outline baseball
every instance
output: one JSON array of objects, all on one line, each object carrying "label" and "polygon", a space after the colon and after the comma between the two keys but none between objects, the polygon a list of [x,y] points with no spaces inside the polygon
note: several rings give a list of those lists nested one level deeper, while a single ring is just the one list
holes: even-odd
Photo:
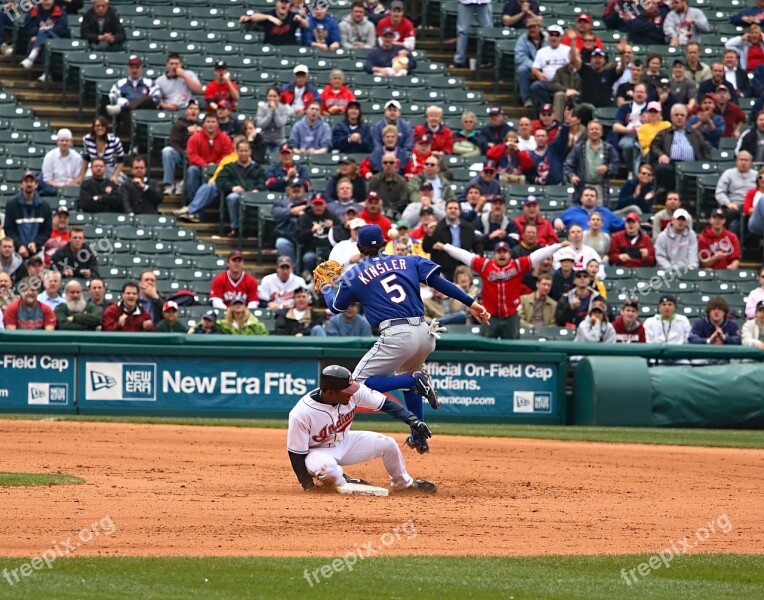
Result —
[{"label": "baseball", "polygon": [[397,238],[399,234],[398,230],[396,228],[392,228],[388,230],[388,238],[391,239]]}]

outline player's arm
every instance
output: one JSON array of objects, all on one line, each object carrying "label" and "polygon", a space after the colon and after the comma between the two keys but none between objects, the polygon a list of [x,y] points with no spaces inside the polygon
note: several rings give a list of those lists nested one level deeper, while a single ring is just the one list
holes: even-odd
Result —
[{"label": "player's arm", "polygon": [[395,418],[405,423],[410,427],[412,431],[427,439],[432,437],[432,433],[429,427],[424,422],[419,420],[414,414],[403,406],[386,399],[379,410],[386,413]]},{"label": "player's arm", "polygon": [[468,266],[471,267],[473,259],[478,256],[466,250],[447,243],[441,244],[436,243],[434,246],[435,249],[445,251],[450,256]]},{"label": "player's arm", "polygon": [[307,454],[302,454],[287,450],[290,459],[291,465],[297,477],[297,478],[303,489],[308,490],[316,486],[306,466],[306,460]]},{"label": "player's arm", "polygon": [[532,266],[535,267],[539,265],[547,258],[552,257],[555,252],[562,248],[571,245],[567,240],[563,242],[543,247],[531,253],[530,258]]}]

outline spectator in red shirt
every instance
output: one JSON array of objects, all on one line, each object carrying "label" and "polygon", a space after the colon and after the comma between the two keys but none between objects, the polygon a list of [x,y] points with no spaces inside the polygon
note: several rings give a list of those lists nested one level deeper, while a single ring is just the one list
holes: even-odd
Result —
[{"label": "spectator in red shirt", "polygon": [[392,28],[395,32],[394,43],[402,45],[410,51],[414,50],[416,41],[415,36],[415,31],[413,23],[404,17],[404,3],[400,0],[392,0],[389,5],[389,15],[380,19],[377,25],[377,35],[381,46],[381,41],[382,31],[386,28]]},{"label": "spectator in red shirt", "polygon": [[610,244],[609,255],[610,264],[633,268],[655,266],[655,250],[650,236],[640,230],[640,215],[632,211],[625,216],[625,229],[612,234]]},{"label": "spectator in red shirt", "polygon": [[253,309],[258,308],[259,302],[257,281],[251,274],[244,272],[244,262],[242,252],[235,250],[229,253],[227,263],[227,270],[219,274],[213,279],[210,290],[210,301],[213,307],[224,311],[230,306],[234,299],[246,301],[248,308]]},{"label": "spectator in red shirt", "polygon": [[410,178],[420,173],[424,170],[424,163],[433,154],[431,137],[427,134],[422,134],[418,136],[415,134],[415,143],[414,148],[406,164],[404,172],[405,177]]},{"label": "spectator in red shirt", "polygon": [[561,124],[554,116],[553,106],[547,103],[542,106],[539,112],[539,118],[532,121],[530,130],[534,132],[539,129],[544,129],[547,133],[547,144],[551,145],[557,137]]},{"label": "spectator in red shirt", "polygon": [[122,288],[122,297],[120,301],[111,305],[103,311],[102,330],[120,332],[143,332],[154,331],[154,326],[149,313],[138,303],[139,293],[139,285],[132,280],[124,284]]},{"label": "spectator in red shirt", "polygon": [[348,103],[357,101],[355,96],[350,88],[344,84],[344,72],[340,69],[334,69],[330,72],[329,81],[321,93],[321,107],[323,115],[335,115],[346,113]]},{"label": "spectator in red shirt", "polygon": [[8,305],[4,310],[5,329],[10,330],[54,330],[56,325],[56,318],[52,308],[37,300],[38,291],[32,280],[24,277],[19,283],[17,287],[22,297]]},{"label": "spectator in red shirt", "polygon": [[236,113],[236,103],[240,97],[238,85],[232,81],[226,62],[222,60],[215,62],[214,69],[215,79],[206,86],[204,99],[207,103],[207,112],[216,112],[218,103],[223,100],[229,101],[231,112]]},{"label": "spectator in red shirt", "polygon": [[387,243],[391,240],[387,234],[392,227],[392,222],[385,216],[381,212],[382,205],[381,198],[375,192],[371,192],[366,199],[363,209],[358,216],[360,219],[364,220],[366,224],[379,226],[382,231]]},{"label": "spectator in red shirt", "polygon": [[521,237],[526,224],[535,224],[537,228],[536,242],[541,246],[546,246],[557,243],[559,240],[553,226],[548,220],[543,218],[539,213],[539,204],[536,196],[530,195],[523,200],[523,214],[515,219],[515,223],[519,230]]},{"label": "spectator in red shirt", "polygon": [[188,162],[188,167],[186,175],[185,191],[188,198],[193,199],[202,183],[204,167],[216,167],[223,158],[234,152],[231,138],[220,130],[217,115],[209,112],[205,117],[202,125],[202,129],[191,135],[188,140],[186,150]]},{"label": "spectator in red shirt", "polygon": [[413,134],[415,139],[426,134],[431,136],[432,144],[431,142],[432,153],[439,156],[445,154],[453,154],[453,135],[452,130],[443,124],[443,110],[438,106],[431,106],[426,109],[425,115],[426,122],[417,126],[414,130]]},{"label": "spectator in red shirt", "polygon": [[644,327],[638,318],[638,300],[627,298],[620,312],[620,315],[614,320],[612,324],[616,334],[615,343],[646,343],[646,339]]},{"label": "spectator in red shirt", "polygon": [[[592,29],[592,18],[586,14],[580,14],[577,19],[577,35],[574,41],[579,52],[583,52],[584,48],[584,38],[590,36]],[[603,48],[603,43],[601,38],[595,35],[595,47],[599,48]],[[562,40],[561,44],[570,46],[570,40],[568,35],[565,35]]]},{"label": "spectator in red shirt", "polygon": [[737,235],[725,228],[726,216],[723,209],[717,208],[711,214],[709,218],[710,225],[705,228],[698,237],[698,244],[700,264],[702,268],[723,269],[738,269],[741,256],[741,247]]},{"label": "spectator in red shirt", "polygon": [[722,84],[717,87],[715,95],[716,107],[715,112],[723,117],[725,125],[725,129],[722,137],[731,137],[738,138],[747,120],[745,113],[738,105],[730,101],[731,95],[728,88]]},{"label": "spectator in red shirt", "polygon": [[52,256],[60,248],[66,245],[69,241],[70,234],[69,227],[69,209],[63,205],[57,208],[53,215],[52,220],[53,226],[50,237],[44,246],[43,250],[46,264],[50,264]]}]

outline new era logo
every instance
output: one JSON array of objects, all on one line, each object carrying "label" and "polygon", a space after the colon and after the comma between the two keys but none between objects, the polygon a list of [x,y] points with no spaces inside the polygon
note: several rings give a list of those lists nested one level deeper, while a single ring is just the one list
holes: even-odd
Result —
[{"label": "new era logo", "polygon": [[48,393],[47,390],[35,387],[31,387],[30,390],[30,395],[32,400],[39,400],[43,398],[46,398]]},{"label": "new era logo", "polygon": [[110,388],[115,386],[116,382],[115,378],[100,372],[95,371],[91,371],[91,386],[94,391]]}]

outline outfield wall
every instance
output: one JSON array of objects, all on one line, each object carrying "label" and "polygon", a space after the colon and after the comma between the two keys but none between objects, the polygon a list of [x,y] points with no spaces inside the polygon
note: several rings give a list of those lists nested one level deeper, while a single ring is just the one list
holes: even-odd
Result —
[{"label": "outfield wall", "polygon": [[[316,386],[321,367],[337,362],[352,368],[374,341],[370,338],[312,338],[204,336],[169,334],[126,334],[49,332],[0,332],[0,412],[176,416],[284,418],[300,396]],[[441,400],[441,409],[426,414],[430,421],[647,426],[764,427],[763,411],[751,405],[751,395],[764,407],[756,382],[764,381],[763,364],[738,364],[697,368],[647,367],[647,361],[671,361],[739,359],[764,359],[764,354],[751,348],[733,347],[575,344],[570,342],[507,342],[470,336],[444,336],[427,364]],[[577,364],[572,395],[566,397],[565,386],[571,356]],[[708,393],[724,388],[725,394]]]}]

